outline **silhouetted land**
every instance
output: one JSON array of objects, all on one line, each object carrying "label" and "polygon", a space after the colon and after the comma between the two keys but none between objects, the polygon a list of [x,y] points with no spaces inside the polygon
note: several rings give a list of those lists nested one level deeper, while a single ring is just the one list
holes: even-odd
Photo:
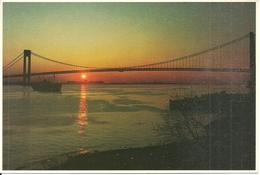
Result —
[{"label": "silhouetted land", "polygon": [[[133,148],[100,152],[89,153],[82,155],[66,156],[65,161],[45,162],[48,168],[58,170],[147,170],[205,170],[209,169],[216,170],[251,170],[255,169],[255,117],[253,101],[249,95],[233,94],[227,94],[223,92],[210,95],[204,95],[200,97],[188,98],[171,102],[171,110],[176,109],[182,113],[183,119],[179,127],[183,127],[190,132],[190,137],[185,137],[181,136],[176,142],[164,145],[139,148]],[[195,121],[197,114],[211,119],[206,122]],[[174,116],[172,116],[174,121]]]}]

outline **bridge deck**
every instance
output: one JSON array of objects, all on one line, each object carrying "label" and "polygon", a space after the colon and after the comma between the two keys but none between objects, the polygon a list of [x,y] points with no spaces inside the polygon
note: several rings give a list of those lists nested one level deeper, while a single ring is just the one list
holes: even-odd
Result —
[{"label": "bridge deck", "polygon": [[[244,72],[246,73],[250,71],[249,69],[232,68],[103,68],[101,69],[94,69],[76,70],[71,70],[59,71],[41,72],[35,73],[31,73],[31,76],[46,75],[69,74],[77,73],[90,72],[119,72],[138,71],[190,71],[209,72]],[[10,78],[21,77],[24,75],[22,74],[14,74],[12,75],[4,75],[3,78]]]}]

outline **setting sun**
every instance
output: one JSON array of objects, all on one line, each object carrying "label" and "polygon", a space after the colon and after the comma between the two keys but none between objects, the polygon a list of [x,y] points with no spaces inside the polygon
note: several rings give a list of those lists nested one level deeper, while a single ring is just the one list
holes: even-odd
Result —
[{"label": "setting sun", "polygon": [[86,78],[86,74],[81,74],[81,79],[85,80]]}]

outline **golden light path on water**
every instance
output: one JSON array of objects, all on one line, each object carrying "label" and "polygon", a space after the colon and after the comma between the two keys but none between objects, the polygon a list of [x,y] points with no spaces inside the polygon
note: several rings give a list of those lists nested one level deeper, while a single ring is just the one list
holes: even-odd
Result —
[{"label": "golden light path on water", "polygon": [[[77,121],[79,128],[78,133],[83,137],[85,133],[85,128],[88,123],[87,118],[87,103],[86,101],[87,89],[85,84],[82,84],[80,87],[80,93],[79,110],[77,120]],[[88,150],[86,148],[80,147],[79,152],[80,154],[84,154],[88,152]]]}]

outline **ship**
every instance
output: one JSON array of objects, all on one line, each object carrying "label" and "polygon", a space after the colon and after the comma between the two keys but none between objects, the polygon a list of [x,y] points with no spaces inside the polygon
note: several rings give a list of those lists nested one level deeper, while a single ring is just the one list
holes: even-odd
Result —
[{"label": "ship", "polygon": [[31,86],[33,89],[33,90],[41,92],[61,92],[61,90],[62,84],[57,82],[52,82],[44,80],[44,81],[31,84]]}]

